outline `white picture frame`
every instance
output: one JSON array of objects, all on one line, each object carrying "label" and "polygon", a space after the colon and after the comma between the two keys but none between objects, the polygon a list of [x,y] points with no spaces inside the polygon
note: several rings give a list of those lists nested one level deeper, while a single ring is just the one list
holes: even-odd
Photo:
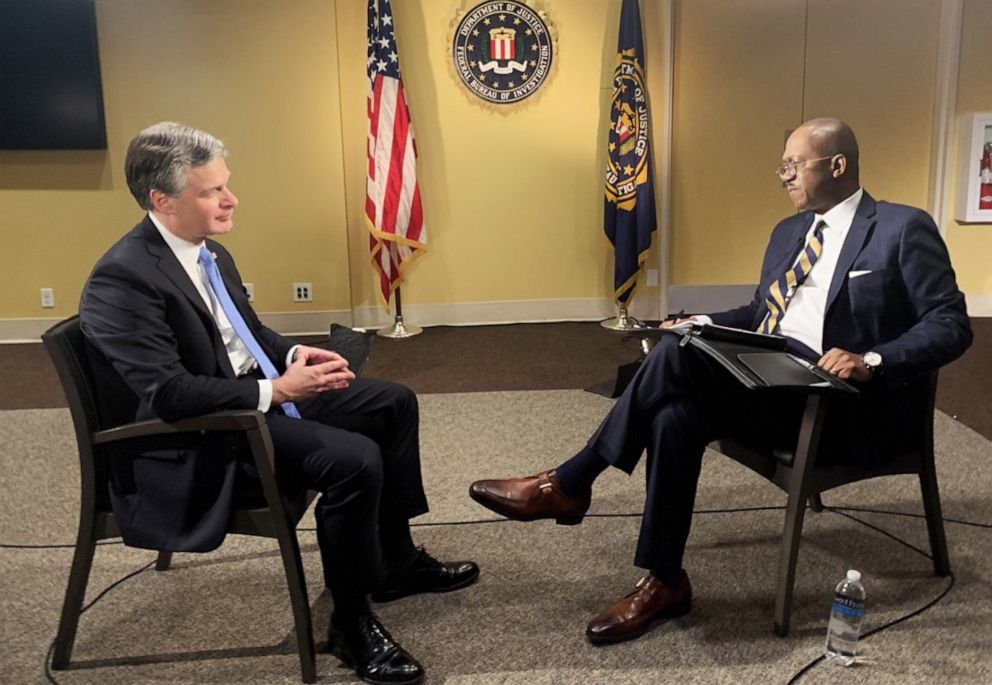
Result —
[{"label": "white picture frame", "polygon": [[957,197],[954,216],[957,221],[967,223],[992,223],[992,169],[989,165],[989,157],[992,157],[992,112],[963,114],[959,121],[959,145],[958,150]]}]

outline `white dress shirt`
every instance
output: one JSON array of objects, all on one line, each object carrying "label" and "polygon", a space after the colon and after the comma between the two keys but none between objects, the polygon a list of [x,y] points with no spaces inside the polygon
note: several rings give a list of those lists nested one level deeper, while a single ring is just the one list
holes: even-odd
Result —
[{"label": "white dress shirt", "polygon": [[[236,375],[241,376],[251,371],[258,363],[238,336],[209,285],[209,281],[204,268],[199,262],[199,253],[203,243],[195,244],[180,238],[168,230],[156,216],[154,212],[149,212],[148,216],[160,233],[167,245],[174,254],[211,313],[222,339],[232,367]],[[272,399],[272,384],[270,380],[258,379],[259,391],[258,410],[264,412],[270,408]],[[290,352],[291,356],[295,351],[295,347]]]},{"label": "white dress shirt", "polygon": [[821,219],[825,222],[822,251],[807,277],[797,289],[782,318],[777,333],[796,339],[818,353],[823,354],[822,342],[827,296],[841,250],[864,192],[860,187],[856,192],[823,214],[815,214],[805,238],[807,243],[814,228]]},{"label": "white dress shirt", "polygon": [[[797,289],[786,309],[776,333],[794,338],[822,355],[822,340],[827,296],[841,250],[864,192],[862,187],[850,196],[823,214],[815,214],[805,238],[807,244],[816,224],[822,219],[826,223],[823,232],[823,245],[821,253],[806,279]],[[707,314],[690,317],[698,323],[712,324],[712,320]],[[802,255],[801,251],[795,261]]]}]

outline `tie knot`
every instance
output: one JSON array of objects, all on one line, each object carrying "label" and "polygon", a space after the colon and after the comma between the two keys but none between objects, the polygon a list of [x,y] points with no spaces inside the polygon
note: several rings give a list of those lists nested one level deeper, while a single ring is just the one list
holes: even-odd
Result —
[{"label": "tie knot", "polygon": [[200,249],[198,260],[201,263],[205,265],[212,263],[215,261],[212,254],[204,244]]}]

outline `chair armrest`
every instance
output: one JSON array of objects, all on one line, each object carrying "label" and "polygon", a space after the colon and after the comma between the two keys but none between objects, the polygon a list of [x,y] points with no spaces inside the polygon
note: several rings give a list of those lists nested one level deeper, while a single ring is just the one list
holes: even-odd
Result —
[{"label": "chair armrest", "polygon": [[93,438],[94,444],[107,444],[120,441],[154,436],[193,432],[218,431],[247,431],[260,428],[267,423],[264,414],[257,410],[228,410],[188,418],[173,422],[167,422],[155,419],[131,423],[94,433]]}]

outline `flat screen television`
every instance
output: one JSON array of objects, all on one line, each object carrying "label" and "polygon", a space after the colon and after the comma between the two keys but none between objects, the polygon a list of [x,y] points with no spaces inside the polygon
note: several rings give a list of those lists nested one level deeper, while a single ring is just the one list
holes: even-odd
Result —
[{"label": "flat screen television", "polygon": [[0,0],[0,149],[36,150],[41,149],[100,149],[107,148],[94,0]]}]

